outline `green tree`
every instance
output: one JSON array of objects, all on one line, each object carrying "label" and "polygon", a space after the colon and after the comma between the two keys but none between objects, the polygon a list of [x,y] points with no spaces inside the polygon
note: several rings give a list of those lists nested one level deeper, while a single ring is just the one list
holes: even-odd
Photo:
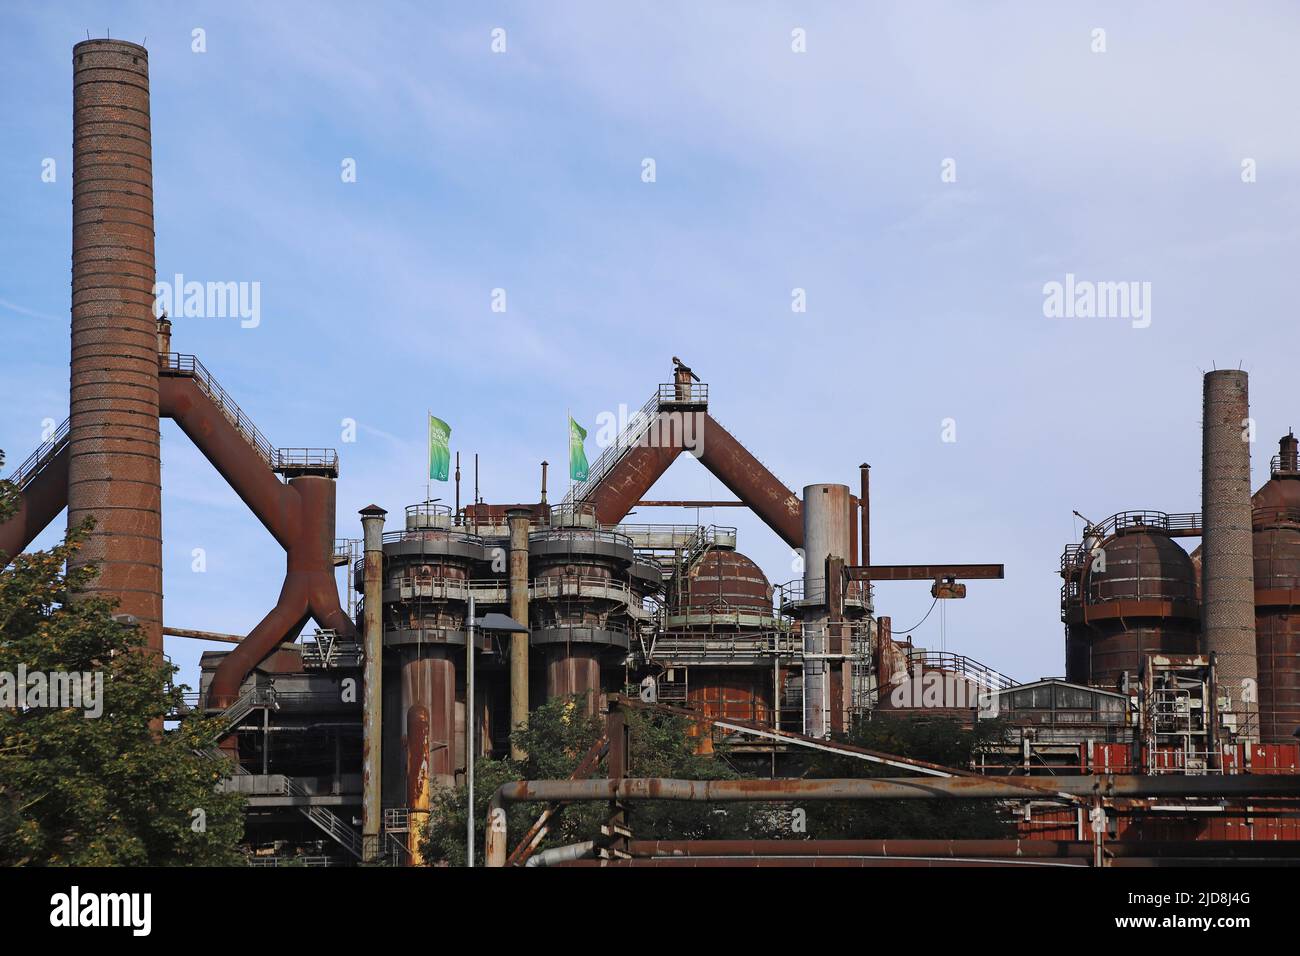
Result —
[{"label": "green tree", "polygon": [[[1011,832],[1011,823],[993,800],[914,799],[853,801],[809,802],[805,807],[808,839],[974,839],[1007,837]],[[952,718],[898,717],[878,715],[855,726],[846,742],[868,749],[960,769],[971,769],[982,752],[1005,737],[1006,727],[998,720],[981,720],[968,730]],[[909,775],[896,768],[855,758],[824,753],[812,760],[807,776],[819,778],[853,778]]]},{"label": "green tree", "polygon": [[[64,571],[67,562],[83,544],[89,528],[71,529],[64,543],[48,551],[20,555],[0,571],[0,679],[26,673],[102,674],[102,715],[93,718],[84,710],[48,707],[0,708],[0,865],[221,865],[241,862],[237,846],[243,832],[242,797],[215,791],[223,766],[195,752],[210,744],[211,722],[196,716],[186,717],[175,730],[157,732],[163,716],[180,708],[184,686],[173,685],[174,666],[145,650],[139,630],[113,621],[111,603],[84,597],[72,603],[67,599],[95,572],[89,566]],[[13,510],[13,487],[0,482],[0,522]]]},{"label": "green tree", "polygon": [[[527,727],[512,734],[512,740],[526,751],[526,760],[481,758],[476,764],[475,807],[477,853],[482,851],[488,802],[501,783],[529,779],[567,779],[604,732],[605,718],[586,714],[575,697],[550,700],[531,713]],[[627,718],[630,733],[629,774],[640,777],[668,777],[680,779],[735,779],[740,776],[721,760],[696,753],[694,739],[688,735],[689,720],[629,708]],[[628,818],[634,831],[661,839],[763,838],[771,835],[770,809],[761,805],[733,804],[714,806],[692,803],[648,802],[631,805]],[[421,835],[421,851],[427,865],[465,865],[466,795],[464,787],[442,790],[434,796],[428,822]],[[609,810],[605,803],[576,803],[568,806],[554,823],[540,849],[596,839]],[[512,847],[536,820],[546,804],[530,803],[507,805],[507,825]],[[606,777],[608,770],[603,759],[591,776]]]}]

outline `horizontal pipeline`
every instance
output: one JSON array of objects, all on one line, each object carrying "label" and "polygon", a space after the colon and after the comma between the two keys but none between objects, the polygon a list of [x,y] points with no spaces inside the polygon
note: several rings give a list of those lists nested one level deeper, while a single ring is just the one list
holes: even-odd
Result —
[{"label": "horizontal pipeline", "polygon": [[[1024,799],[1024,787],[992,777],[925,778],[865,778],[746,780],[684,780],[661,778],[514,781],[501,786],[493,795],[488,812],[486,859],[489,866],[504,866],[507,852],[503,805],[512,802],[555,802],[668,800],[698,802],[746,802],[819,801],[876,799]],[[1053,787],[1064,794],[1110,797],[1233,797],[1300,796],[1300,775],[1237,775],[1233,776],[1085,776],[1052,778]]]},{"label": "horizontal pipeline", "polygon": [[[1093,842],[1026,839],[904,840],[791,840],[631,840],[629,846],[630,855],[642,858],[793,857],[832,857],[855,856],[869,857],[1022,858],[1093,858]],[[1110,857],[1241,858],[1275,858],[1300,859],[1300,841],[1239,841],[1106,841],[1105,850]]]}]

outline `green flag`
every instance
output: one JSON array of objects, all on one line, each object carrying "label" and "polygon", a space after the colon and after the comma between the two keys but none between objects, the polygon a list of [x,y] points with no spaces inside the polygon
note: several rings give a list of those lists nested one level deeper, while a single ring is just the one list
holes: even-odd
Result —
[{"label": "green flag", "polygon": [[449,441],[451,430],[449,424],[429,414],[429,478],[433,480],[448,481],[450,457]]},{"label": "green flag", "polygon": [[576,423],[570,415],[569,420],[570,430],[569,450],[570,464],[570,478],[575,481],[584,481],[588,480],[589,467],[585,453],[584,442],[587,434],[586,430]]}]

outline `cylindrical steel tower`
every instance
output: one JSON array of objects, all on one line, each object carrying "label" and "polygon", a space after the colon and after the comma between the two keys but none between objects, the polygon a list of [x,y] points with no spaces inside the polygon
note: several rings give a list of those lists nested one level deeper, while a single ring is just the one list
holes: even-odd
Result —
[{"label": "cylindrical steel tower", "polygon": [[850,489],[842,484],[813,484],[804,487],[802,513],[804,549],[803,600],[809,606],[801,618],[806,658],[804,664],[804,732],[813,736],[826,736],[837,722],[834,712],[842,707],[842,701],[833,699],[831,674],[825,657],[832,649],[827,597],[826,564],[828,556],[850,563]]},{"label": "cylindrical steel tower", "polygon": [[1293,743],[1300,724],[1300,464],[1297,460],[1296,438],[1289,434],[1281,440],[1279,457],[1274,460],[1271,478],[1254,497],[1254,536],[1255,614],[1259,685],[1260,741],[1266,744]]},{"label": "cylindrical steel tower", "polygon": [[1083,587],[1084,620],[1077,623],[1087,629],[1087,683],[1114,690],[1126,675],[1135,683],[1151,654],[1195,654],[1198,624],[1195,597],[1195,574],[1190,556],[1161,527],[1130,523],[1099,543],[1104,562],[1090,554]]},{"label": "cylindrical steel tower", "polygon": [[1248,375],[1241,370],[1217,370],[1204,375],[1202,506],[1203,514],[1202,576],[1202,632],[1205,652],[1216,655],[1218,696],[1229,701],[1222,711],[1228,729],[1247,739],[1258,739],[1257,675],[1250,469]]},{"label": "cylindrical steel tower", "polygon": [[74,566],[93,563],[99,571],[87,594],[117,600],[119,613],[136,617],[151,649],[162,652],[162,602],[158,328],[152,311],[155,277],[148,58],[143,46],[117,40],[90,40],[74,46],[73,229],[68,516],[69,528],[93,517],[96,528],[73,562]]}]

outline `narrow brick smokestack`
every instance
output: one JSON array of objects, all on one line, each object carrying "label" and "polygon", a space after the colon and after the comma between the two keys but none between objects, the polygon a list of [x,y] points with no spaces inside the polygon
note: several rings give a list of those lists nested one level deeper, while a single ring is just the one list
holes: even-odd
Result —
[{"label": "narrow brick smokestack", "polygon": [[68,514],[70,528],[92,516],[97,526],[75,563],[94,563],[99,571],[89,593],[118,601],[118,613],[136,617],[151,648],[162,650],[162,615],[158,333],[152,310],[155,273],[150,120],[147,50],[136,44],[113,40],[90,40],[74,46],[72,310]]},{"label": "narrow brick smokestack", "polygon": [[1216,655],[1219,696],[1232,698],[1224,713],[1235,715],[1238,732],[1248,738],[1258,738],[1257,674],[1249,444],[1246,419],[1249,415],[1247,373],[1237,370],[1222,370],[1206,373],[1204,381],[1202,507],[1203,513],[1202,580],[1202,626],[1205,651]]}]

